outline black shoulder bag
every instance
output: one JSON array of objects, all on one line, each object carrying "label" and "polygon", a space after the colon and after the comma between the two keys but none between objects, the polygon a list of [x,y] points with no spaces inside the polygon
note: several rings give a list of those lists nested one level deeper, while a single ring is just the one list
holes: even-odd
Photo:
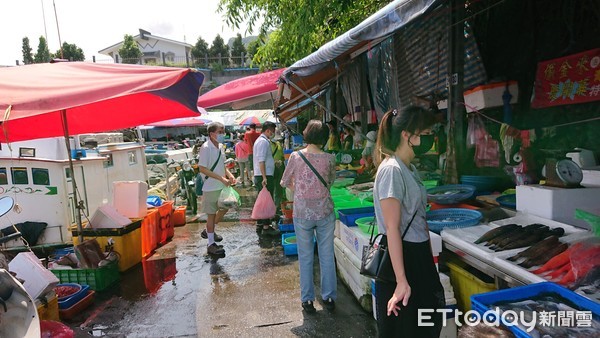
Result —
[{"label": "black shoulder bag", "polygon": [[[387,236],[383,234],[378,234],[374,239],[373,237],[375,225],[372,225],[370,241],[368,246],[363,246],[363,250],[361,263],[360,274],[380,281],[389,282],[396,282],[395,274],[393,268],[387,245]],[[418,208],[412,217],[407,227],[402,235],[402,240],[405,237],[418,211]],[[377,238],[382,237],[378,244],[377,243]]]},{"label": "black shoulder bag", "polygon": [[303,154],[302,155],[301,151],[298,151],[299,156],[302,158],[307,165],[321,182],[327,190],[328,186],[323,178],[316,170]]}]

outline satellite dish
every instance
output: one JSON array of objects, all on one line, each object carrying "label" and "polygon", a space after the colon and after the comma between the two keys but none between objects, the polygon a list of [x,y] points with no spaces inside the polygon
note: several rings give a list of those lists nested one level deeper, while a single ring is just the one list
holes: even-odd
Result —
[{"label": "satellite dish", "polygon": [[6,214],[12,209],[14,205],[14,201],[12,197],[8,196],[5,196],[0,198],[0,217],[4,216]]}]

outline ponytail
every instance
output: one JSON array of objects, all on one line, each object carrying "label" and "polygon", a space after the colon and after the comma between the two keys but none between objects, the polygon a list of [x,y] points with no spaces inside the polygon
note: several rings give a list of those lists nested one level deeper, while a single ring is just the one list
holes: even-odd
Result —
[{"label": "ponytail", "polygon": [[400,145],[402,137],[402,131],[406,131],[411,134],[415,134],[430,127],[434,124],[434,120],[433,113],[429,110],[416,106],[408,106],[400,112],[395,108],[385,113],[381,121],[376,141],[374,159],[375,165],[378,166],[384,160],[386,156],[391,156]]},{"label": "ponytail", "polygon": [[380,127],[378,131],[376,143],[373,157],[376,168],[385,158],[385,157],[391,155],[394,151],[399,143],[400,138],[399,135],[394,135],[393,130],[393,119],[397,114],[397,110],[393,109],[385,113],[380,123]]}]

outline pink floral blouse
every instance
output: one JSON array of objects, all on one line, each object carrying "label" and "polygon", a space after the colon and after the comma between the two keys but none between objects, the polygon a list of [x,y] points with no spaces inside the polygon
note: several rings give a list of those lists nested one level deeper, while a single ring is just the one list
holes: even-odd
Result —
[{"label": "pink floral blouse", "polygon": [[333,211],[333,203],[329,189],[335,179],[335,160],[334,155],[326,153],[321,153],[315,154],[302,151],[302,153],[327,183],[326,188],[300,156],[295,152],[291,154],[286,168],[281,181],[281,186],[294,189],[294,202],[293,217],[308,220],[318,220],[323,219],[330,215]]}]

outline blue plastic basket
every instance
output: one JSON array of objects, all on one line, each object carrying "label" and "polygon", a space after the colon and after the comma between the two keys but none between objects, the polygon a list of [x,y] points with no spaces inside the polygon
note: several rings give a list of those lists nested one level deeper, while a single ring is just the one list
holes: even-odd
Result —
[{"label": "blue plastic basket", "polygon": [[286,224],[282,223],[282,220],[280,220],[278,226],[280,231],[283,232],[293,232],[295,231],[293,222],[292,224]]},{"label": "blue plastic basket", "polygon": [[516,194],[506,194],[500,196],[496,198],[496,202],[497,202],[502,206],[514,209],[516,208]]},{"label": "blue plastic basket", "polygon": [[440,209],[427,212],[427,222],[429,226],[429,230],[439,234],[444,229],[463,228],[477,225],[482,217],[481,212],[474,210],[459,208],[449,208],[445,209]]},{"label": "blue plastic basket", "polygon": [[[583,311],[591,311],[596,319],[600,314],[600,304],[597,303],[574,292],[554,283],[548,282],[544,282],[535,284],[496,291],[471,296],[472,309],[476,311],[482,315],[496,304],[502,302],[516,302],[531,299],[541,294],[556,294],[578,306]],[[526,338],[531,336],[516,326],[509,326],[509,329],[518,337]],[[493,322],[496,318],[490,311],[488,319]]]},{"label": "blue plastic basket", "polygon": [[428,200],[440,204],[456,204],[473,196],[476,190],[475,186],[463,184],[457,184],[455,185],[447,185],[431,188],[427,190]]},{"label": "blue plastic basket", "polygon": [[342,209],[338,210],[339,220],[344,224],[349,227],[353,227],[357,226],[355,222],[357,219],[365,217],[374,216],[374,207],[370,206],[371,207],[367,207],[348,209]]},{"label": "blue plastic basket", "polygon": [[75,293],[58,301],[59,309],[67,309],[74,305],[86,296],[90,287],[87,285],[81,285],[74,283],[63,283],[56,286],[72,286],[81,287],[81,289]]}]

